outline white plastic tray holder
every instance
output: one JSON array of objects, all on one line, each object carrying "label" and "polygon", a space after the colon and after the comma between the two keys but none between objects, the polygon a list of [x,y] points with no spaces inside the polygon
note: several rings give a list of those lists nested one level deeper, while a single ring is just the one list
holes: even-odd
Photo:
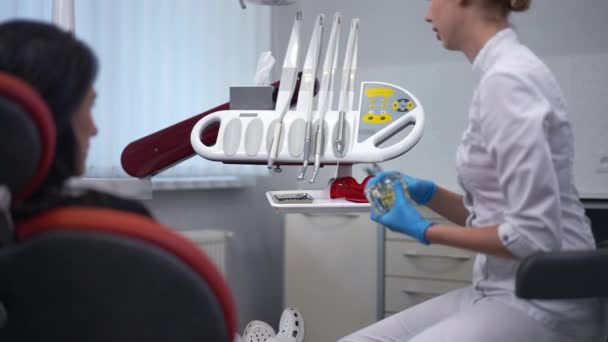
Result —
[{"label": "white plastic tray holder", "polygon": [[[270,204],[277,212],[284,213],[357,213],[355,212],[365,213],[370,211],[370,203],[359,203],[348,201],[343,198],[331,199],[329,194],[329,190],[285,190],[283,191],[270,191],[265,193]],[[313,203],[281,203],[277,202],[273,195],[278,194],[286,194],[301,193],[304,192],[309,193],[313,198]]]}]

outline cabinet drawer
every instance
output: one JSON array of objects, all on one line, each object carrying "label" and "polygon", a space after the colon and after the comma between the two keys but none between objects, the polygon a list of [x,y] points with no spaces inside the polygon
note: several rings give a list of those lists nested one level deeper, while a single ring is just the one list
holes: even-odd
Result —
[{"label": "cabinet drawer", "polygon": [[385,277],[385,312],[398,312],[432,298],[456,289],[463,288],[469,286],[469,282],[450,281],[428,280],[408,278]]},{"label": "cabinet drawer", "polygon": [[471,281],[474,258],[475,254],[467,251],[449,247],[437,245],[426,246],[417,242],[403,241],[386,241],[386,249],[385,272],[387,276],[401,276],[417,278],[449,280]]}]

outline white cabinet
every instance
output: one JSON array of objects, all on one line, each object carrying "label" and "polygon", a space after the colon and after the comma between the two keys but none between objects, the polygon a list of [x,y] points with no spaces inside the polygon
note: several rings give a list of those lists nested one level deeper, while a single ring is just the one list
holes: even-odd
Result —
[{"label": "white cabinet", "polygon": [[[402,310],[433,297],[470,284],[474,253],[438,245],[425,246],[407,236],[378,228],[377,224],[370,220],[368,214],[287,214],[284,251],[284,306],[296,306],[304,315],[306,331],[306,341],[335,341],[388,315]],[[441,224],[450,224],[426,208],[419,208],[423,215]]]},{"label": "white cabinet", "polygon": [[[379,318],[401,311],[419,303],[452,290],[470,285],[475,254],[464,250],[438,245],[432,245],[426,246],[407,236],[386,230],[383,246],[384,252],[384,268],[380,270],[383,281],[384,296],[382,302],[383,307],[378,314]],[[418,208],[424,216],[440,224],[451,225],[448,221],[427,208]]]},{"label": "white cabinet", "polygon": [[378,262],[377,225],[369,219],[368,214],[325,214],[321,215],[305,214],[286,214],[284,282],[284,306],[293,306],[298,308],[304,316],[306,333],[306,341],[334,341],[376,321],[377,309],[377,290]]}]

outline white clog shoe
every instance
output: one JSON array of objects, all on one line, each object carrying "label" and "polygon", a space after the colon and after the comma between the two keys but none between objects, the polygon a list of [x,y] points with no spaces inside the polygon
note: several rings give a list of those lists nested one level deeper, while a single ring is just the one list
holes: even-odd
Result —
[{"label": "white clog shoe", "polygon": [[280,320],[279,327],[277,335],[270,339],[266,342],[303,342],[305,335],[304,320],[302,315],[297,309],[293,308],[288,308],[283,311]]},{"label": "white clog shoe", "polygon": [[266,342],[273,338],[276,334],[273,328],[268,324],[264,322],[255,320],[252,321],[246,326],[241,339],[242,342]]}]

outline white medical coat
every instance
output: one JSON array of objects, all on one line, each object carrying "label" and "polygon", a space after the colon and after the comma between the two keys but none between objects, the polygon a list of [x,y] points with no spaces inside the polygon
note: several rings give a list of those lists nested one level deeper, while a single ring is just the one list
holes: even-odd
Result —
[{"label": "white medical coat", "polygon": [[[473,68],[479,82],[474,94],[469,115],[469,123],[457,152],[457,166],[459,182],[465,193],[464,203],[470,214],[466,223],[470,228],[499,225],[499,236],[505,247],[519,259],[538,251],[594,249],[595,243],[574,183],[573,169],[574,149],[573,133],[563,96],[553,75],[537,56],[519,42],[515,33],[510,27],[496,34],[483,48],[474,61]],[[482,254],[478,254],[474,265],[473,286],[479,296],[492,296],[518,308],[530,316],[563,331],[577,334],[592,330],[601,323],[593,319],[599,309],[597,300],[526,301],[514,297],[514,286],[518,260]]]}]

